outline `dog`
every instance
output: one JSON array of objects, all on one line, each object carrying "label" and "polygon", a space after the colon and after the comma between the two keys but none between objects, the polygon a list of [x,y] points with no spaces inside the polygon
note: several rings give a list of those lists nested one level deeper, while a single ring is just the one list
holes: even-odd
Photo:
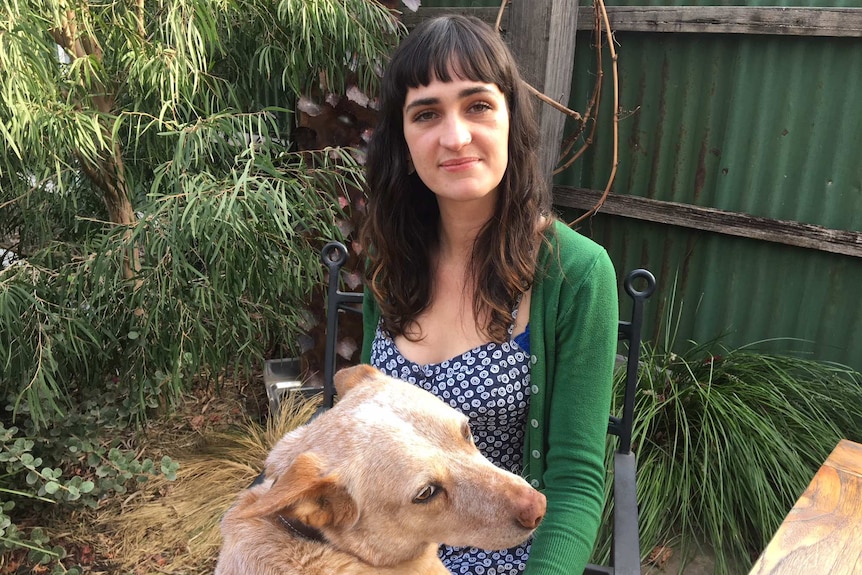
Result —
[{"label": "dog", "polygon": [[546,510],[546,498],[520,477],[493,465],[476,449],[466,417],[421,388],[387,376],[367,364],[339,370],[334,381],[339,400],[332,409],[282,437],[265,460],[265,481],[242,492],[223,518],[220,526],[223,542],[214,575],[450,575],[438,557],[439,544],[496,549],[512,547],[525,541],[539,524]]}]

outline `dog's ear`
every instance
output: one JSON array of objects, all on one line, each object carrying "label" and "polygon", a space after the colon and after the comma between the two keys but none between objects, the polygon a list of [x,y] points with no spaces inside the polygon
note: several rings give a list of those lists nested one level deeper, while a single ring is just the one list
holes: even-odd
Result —
[{"label": "dog's ear", "polygon": [[377,369],[367,364],[362,364],[339,370],[334,376],[334,382],[338,396],[343,396],[357,385],[364,381],[378,377],[381,375]]},{"label": "dog's ear", "polygon": [[354,501],[336,475],[332,474],[322,477],[322,465],[317,456],[312,453],[304,453],[299,455],[287,471],[278,477],[268,492],[262,494],[249,506],[236,515],[241,519],[279,514],[288,517],[295,518],[310,526],[318,529],[328,526],[344,526],[353,524],[358,518],[358,510]]}]

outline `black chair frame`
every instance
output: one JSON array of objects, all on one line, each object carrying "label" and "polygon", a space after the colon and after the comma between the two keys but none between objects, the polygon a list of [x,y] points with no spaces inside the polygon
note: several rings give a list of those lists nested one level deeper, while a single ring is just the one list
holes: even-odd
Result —
[{"label": "black chair frame", "polygon": [[[588,565],[584,575],[632,575],[641,573],[636,489],[636,458],[631,449],[635,402],[641,346],[641,336],[644,303],[655,291],[656,281],[652,273],[644,269],[635,269],[626,276],[623,287],[634,303],[630,320],[620,320],[618,328],[619,340],[627,342],[627,353],[625,363],[625,388],[621,415],[609,415],[608,433],[618,437],[618,444],[613,456],[613,484],[614,518],[611,566]],[[318,413],[331,408],[334,402],[335,391],[333,381],[336,366],[335,361],[339,316],[341,312],[362,313],[363,293],[346,292],[339,290],[341,269],[348,259],[348,251],[341,242],[330,242],[322,249],[321,260],[328,269],[327,319],[324,367],[323,403]],[[637,281],[646,282],[644,290],[637,290],[633,284]]]}]

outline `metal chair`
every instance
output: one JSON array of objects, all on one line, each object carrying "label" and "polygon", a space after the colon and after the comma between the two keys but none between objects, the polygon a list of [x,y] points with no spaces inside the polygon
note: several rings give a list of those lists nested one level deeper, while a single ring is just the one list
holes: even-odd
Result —
[{"label": "metal chair", "polygon": [[[633,301],[631,320],[620,320],[618,329],[619,339],[627,342],[627,354],[625,364],[625,389],[621,415],[609,416],[608,433],[618,438],[618,445],[613,457],[614,485],[614,518],[611,566],[587,565],[584,575],[627,575],[640,574],[640,551],[638,527],[638,509],[636,495],[636,458],[631,449],[635,399],[638,378],[644,303],[656,289],[656,281],[652,273],[644,269],[637,269],[630,272],[624,280],[624,289]],[[339,286],[341,269],[348,259],[348,250],[339,242],[329,242],[322,250],[321,259],[328,269],[327,320],[324,366],[323,402],[318,414],[332,407],[335,393],[333,382],[339,316],[341,312],[361,313],[362,293],[340,291]],[[633,284],[637,281],[645,282],[646,288],[638,291]]]},{"label": "metal chair", "polygon": [[[644,269],[636,269],[628,273],[623,284],[626,292],[634,301],[630,321],[619,320],[618,338],[629,343],[625,364],[625,386],[621,416],[610,415],[608,433],[618,437],[618,445],[613,457],[614,483],[613,487],[614,519],[611,558],[611,566],[587,565],[584,575],[632,575],[641,574],[636,477],[636,457],[631,448],[635,401],[641,346],[641,333],[644,303],[655,291],[656,281],[652,273]],[[633,285],[636,280],[646,281],[646,288],[639,292]]]}]

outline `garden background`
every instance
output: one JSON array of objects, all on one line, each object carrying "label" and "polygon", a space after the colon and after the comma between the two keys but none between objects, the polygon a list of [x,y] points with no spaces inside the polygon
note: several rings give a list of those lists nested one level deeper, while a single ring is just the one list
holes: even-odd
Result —
[{"label": "garden background", "polygon": [[[362,213],[362,151],[373,129],[375,86],[387,53],[418,18],[433,15],[441,3],[355,0],[161,0],[150,2],[7,1],[0,17],[0,133],[4,149],[0,172],[0,387],[5,405],[0,421],[0,542],[0,573],[207,573],[218,546],[216,522],[233,495],[252,478],[274,437],[307,416],[307,404],[289,406],[279,418],[268,414],[260,373],[264,358],[303,356],[309,381],[320,368],[323,270],[317,252],[332,237],[351,242]],[[862,334],[854,288],[862,279],[862,191],[860,85],[862,18],[859,6],[673,6],[626,6],[582,5],[577,18],[568,106],[581,117],[559,115],[564,147],[554,193],[562,217],[573,220],[610,191],[598,214],[574,226],[607,247],[619,271],[648,266],[659,278],[659,291],[650,303],[636,427],[643,550],[645,557],[706,544],[715,552],[717,572],[744,572],[839,437],[862,440]],[[500,2],[467,2],[444,10],[468,10],[509,30],[508,13],[527,6],[518,0],[500,13]],[[339,343],[344,362],[356,361],[357,336],[346,330]],[[614,42],[594,16],[606,7]],[[356,272],[347,275],[347,288],[359,287]]]}]

